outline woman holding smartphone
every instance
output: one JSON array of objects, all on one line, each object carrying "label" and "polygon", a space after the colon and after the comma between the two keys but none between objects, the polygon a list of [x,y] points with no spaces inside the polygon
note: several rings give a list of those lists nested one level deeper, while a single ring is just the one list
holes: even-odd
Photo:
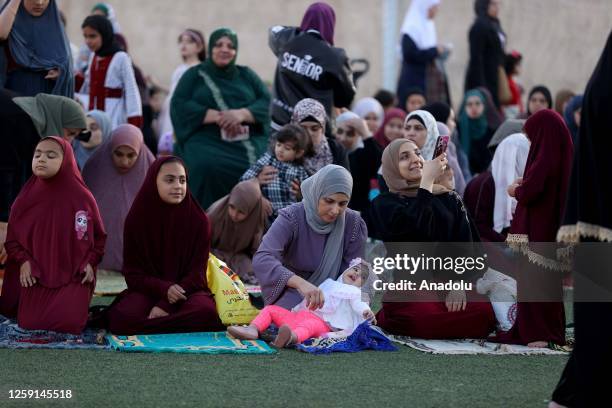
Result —
[{"label": "woman holding smartphone", "polygon": [[[480,240],[478,233],[459,196],[445,187],[434,182],[444,173],[447,161],[445,152],[432,160],[426,161],[416,143],[410,140],[399,139],[392,142],[385,150],[382,157],[382,173],[390,192],[382,193],[373,201],[371,211],[372,222],[376,225],[383,241],[388,242],[474,242]],[[470,291],[452,290],[446,293],[426,291],[413,292],[395,301],[383,301],[383,307],[377,315],[379,326],[394,334],[434,339],[461,338],[482,338],[487,336],[495,326],[495,318],[489,301]],[[457,275],[452,271],[446,277],[437,272],[431,278],[437,280],[457,279]],[[460,277],[464,281],[474,280],[478,277],[467,272]],[[387,256],[391,258],[393,249],[389,246]]]}]

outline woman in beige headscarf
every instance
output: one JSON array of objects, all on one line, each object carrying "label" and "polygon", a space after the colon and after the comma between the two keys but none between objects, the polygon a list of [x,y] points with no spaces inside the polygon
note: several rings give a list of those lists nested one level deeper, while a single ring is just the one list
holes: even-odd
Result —
[{"label": "woman in beige headscarf", "polygon": [[207,211],[211,226],[211,252],[220,259],[227,263],[230,268],[239,275],[245,283],[257,283],[252,268],[252,257],[259,246],[264,232],[267,214],[270,209],[270,204],[262,195],[258,184],[251,179],[237,184],[228,195],[213,203]]},{"label": "woman in beige headscarf", "polygon": [[[382,173],[390,191],[379,195],[372,203],[371,211],[372,221],[383,241],[395,243],[413,243],[468,242],[479,241],[478,233],[457,194],[434,182],[442,174],[447,163],[445,154],[429,161],[423,160],[420,150],[414,142],[406,139],[396,139],[387,146],[382,157]],[[476,300],[479,296],[471,291],[453,290],[446,292],[419,290],[406,293],[387,293],[388,297],[383,297],[383,305],[377,316],[378,325],[390,333],[430,339],[467,338],[485,338],[495,326],[495,318],[490,303],[485,299]],[[416,276],[410,275],[407,279],[434,281],[472,281],[478,278],[476,269],[459,275],[452,271],[432,271],[420,270]],[[397,246],[391,245],[387,247],[387,258],[393,258],[400,253]],[[404,277],[394,272],[394,280],[398,282]],[[430,249],[432,245],[421,245],[420,250]]]}]

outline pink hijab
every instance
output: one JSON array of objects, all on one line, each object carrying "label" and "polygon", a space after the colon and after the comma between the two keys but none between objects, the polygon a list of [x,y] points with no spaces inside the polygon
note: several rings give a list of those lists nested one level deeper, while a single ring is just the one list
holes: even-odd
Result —
[{"label": "pink hijab", "polygon": [[[125,124],[117,127],[113,132],[110,139],[99,148],[95,152],[87,162],[83,170],[83,179],[93,194],[98,204],[108,236],[106,243],[105,254],[99,268],[120,271],[123,266],[123,243],[124,221],[140,188],[150,166],[155,159],[153,155],[145,145],[142,133],[140,129],[130,124]],[[117,170],[112,159],[113,152],[120,146],[126,146],[131,148],[139,154],[136,162],[129,172],[121,175]]]}]

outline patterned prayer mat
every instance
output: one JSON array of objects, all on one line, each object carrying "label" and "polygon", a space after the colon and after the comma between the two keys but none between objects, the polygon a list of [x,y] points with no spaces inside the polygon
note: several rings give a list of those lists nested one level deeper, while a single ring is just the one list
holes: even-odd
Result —
[{"label": "patterned prayer mat", "polygon": [[198,332],[196,333],[163,334],[126,336],[108,335],[106,337],[112,348],[119,351],[130,352],[164,352],[187,353],[218,354],[272,354],[277,352],[261,340],[250,341],[246,340],[239,340],[234,338],[226,332]]},{"label": "patterned prayer mat", "polygon": [[104,337],[105,331],[87,329],[80,335],[76,335],[43,330],[28,330],[20,328],[15,321],[6,318],[0,315],[0,348],[25,349],[106,349],[110,348]]},{"label": "patterned prayer mat", "polygon": [[347,352],[351,353],[365,350],[386,351],[397,351],[397,349],[392,343],[390,339],[376,326],[372,326],[367,322],[363,322],[347,337],[333,337],[308,339],[304,343],[296,345],[296,349],[313,354],[328,354],[334,352]]},{"label": "patterned prayer mat", "polygon": [[[127,289],[127,285],[123,276],[118,272],[102,270],[98,270],[97,275],[96,287],[93,293],[97,296],[116,296],[124,290]],[[261,296],[261,289],[259,285],[249,285],[245,284],[245,287],[248,293],[256,297]],[[1,286],[1,275],[0,277],[0,288]]]},{"label": "patterned prayer mat", "polygon": [[489,342],[483,339],[430,340],[413,338],[406,336],[400,336],[390,335],[389,338],[394,342],[408,346],[412,348],[426,353],[437,354],[471,355],[478,354],[501,355],[565,355],[572,351],[573,343],[573,333],[569,332],[567,338],[568,345],[564,346],[559,346],[551,343],[548,348],[533,348],[521,345],[505,344]]}]

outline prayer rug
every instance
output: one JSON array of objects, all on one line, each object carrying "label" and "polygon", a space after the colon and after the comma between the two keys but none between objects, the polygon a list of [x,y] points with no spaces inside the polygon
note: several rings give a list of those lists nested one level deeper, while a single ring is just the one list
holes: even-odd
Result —
[{"label": "prayer rug", "polygon": [[109,346],[104,337],[106,331],[100,330],[86,329],[82,334],[78,335],[69,334],[43,330],[28,330],[20,328],[15,321],[6,318],[0,315],[0,348],[23,349],[108,349]]},{"label": "prayer rug", "polygon": [[572,350],[573,339],[571,335],[568,336],[568,345],[562,346],[551,344],[546,348],[533,348],[521,345],[505,344],[489,342],[484,339],[467,339],[445,340],[429,340],[404,336],[400,336],[390,335],[389,338],[394,342],[408,346],[412,348],[426,353],[437,354],[472,355],[478,354],[501,355],[566,355]]},{"label": "prayer rug", "polygon": [[239,340],[234,338],[226,332],[197,332],[194,333],[139,335],[128,336],[106,335],[107,339],[113,349],[126,352],[164,352],[187,353],[218,354],[272,354],[277,352],[261,340]]},{"label": "prayer rug", "polygon": [[127,285],[123,276],[123,275],[117,272],[102,270],[98,270],[96,277],[96,286],[94,292],[95,296],[115,296],[122,292],[123,290],[127,289]]},{"label": "prayer rug", "polygon": [[314,354],[328,354],[334,352],[356,352],[365,350],[386,351],[397,351],[397,349],[386,335],[378,327],[370,325],[368,322],[363,322],[347,337],[325,337],[309,339],[303,343],[296,346],[298,350]]}]

